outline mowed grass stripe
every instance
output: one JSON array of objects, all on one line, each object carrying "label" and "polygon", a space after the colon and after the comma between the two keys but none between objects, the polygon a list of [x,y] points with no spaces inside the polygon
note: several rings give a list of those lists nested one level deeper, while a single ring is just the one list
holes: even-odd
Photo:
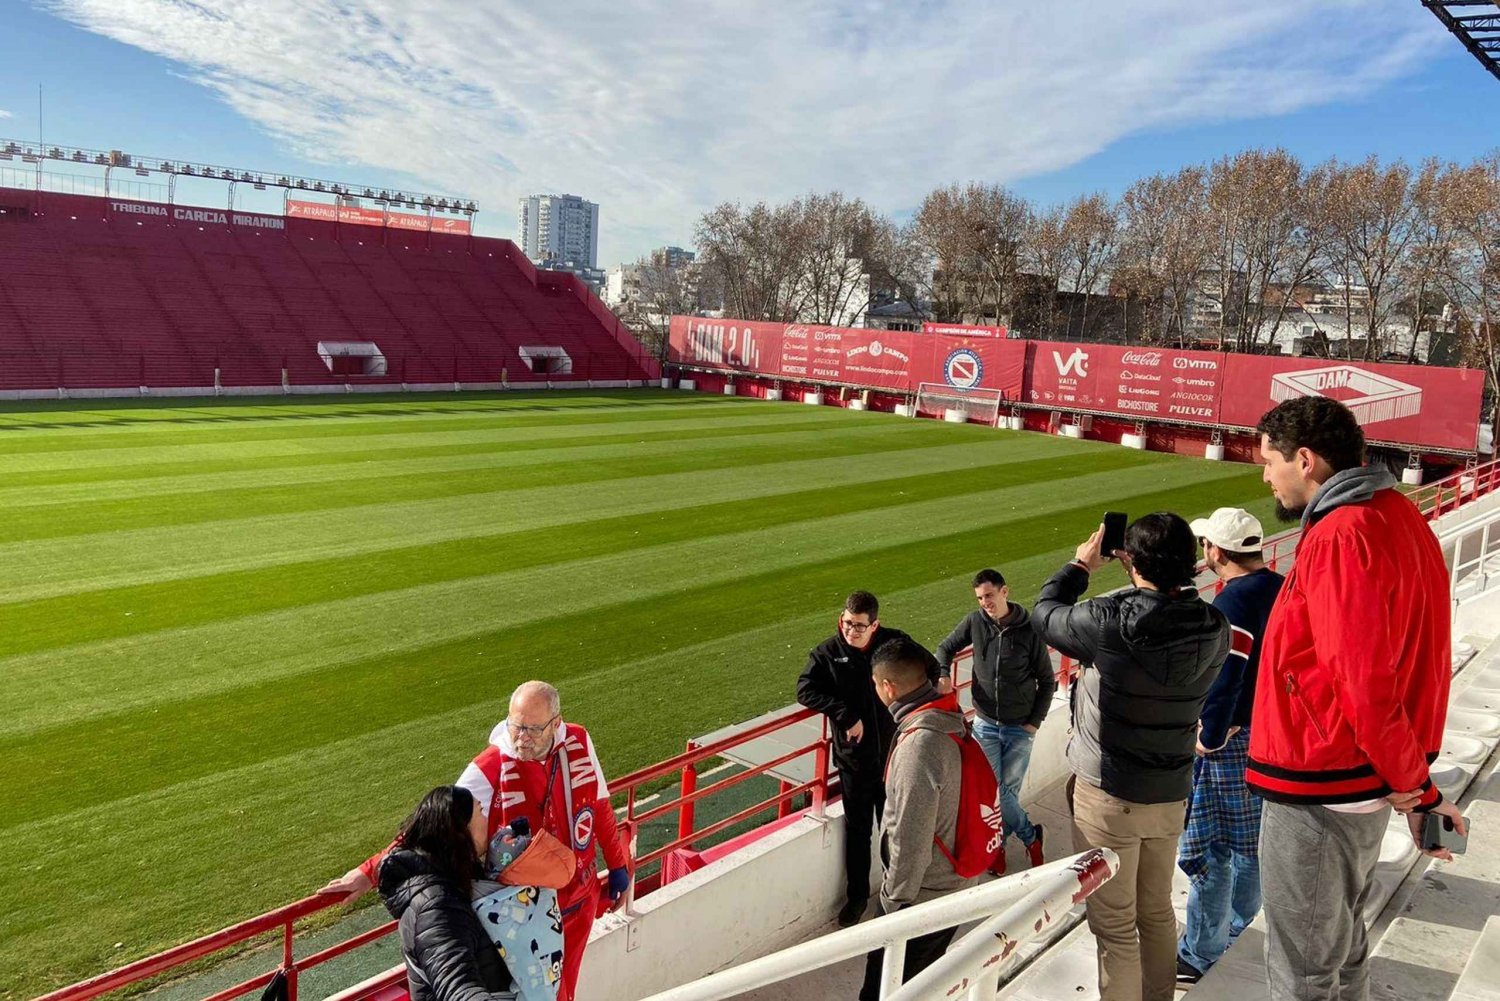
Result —
[{"label": "mowed grass stripe", "polygon": [[[843,555],[856,562],[870,537],[905,542],[965,529],[1015,510],[1015,499],[1033,491],[1031,487],[1014,487],[875,508],[836,511],[823,517],[768,519],[765,525],[707,534],[726,526],[704,519],[705,535],[649,534],[652,545],[602,545],[573,550],[564,561],[539,561],[530,567],[501,560],[499,572],[337,600],[317,599],[279,609],[0,659],[0,671],[9,681],[8,713],[0,721],[0,734],[17,735],[124,709],[190,698],[306,671],[332,669],[376,649],[388,653],[419,649],[438,637],[454,638],[550,617],[596,600],[576,580],[628,581],[634,594],[668,593],[684,584],[682,566],[692,566],[692,582],[731,581],[751,569],[760,572]],[[1060,486],[1081,496],[1107,489],[1125,490],[1192,482],[1194,469],[1181,465],[1093,473],[1061,481]]]},{"label": "mowed grass stripe", "polygon": [[[797,616],[829,604],[850,587],[851,566],[845,557],[754,575],[734,583],[685,588],[670,595],[608,603],[517,628],[503,629],[397,656],[379,656],[326,671],[85,721],[21,738],[0,738],[0,787],[16,790],[0,807],[0,830],[73,810],[78,803],[97,804],[382,728],[396,722],[447,711],[463,705],[475,683],[504,689],[532,674],[562,681],[654,652],[666,651],[734,631],[744,613],[771,620]],[[976,531],[968,530],[942,537],[870,549],[859,566],[859,584],[877,591],[950,577],[972,567]],[[1001,555],[1012,559],[1055,547],[1059,538],[1079,537],[1098,522],[1098,504],[1090,500],[1028,518],[998,520],[975,529],[995,531],[1003,521],[1015,542]],[[1132,511],[1171,507],[1195,514],[1245,491],[1242,478],[1235,489],[1224,489],[1233,479],[1111,499]],[[113,768],[99,769],[99,747],[110,749]],[[1038,487],[1037,507],[1046,506],[1047,489]],[[608,637],[596,635],[600,622],[608,620]]]},{"label": "mowed grass stripe", "polygon": [[[763,497],[833,485],[850,485],[887,476],[889,464],[862,456],[786,460],[771,470],[711,469],[608,481],[607,487],[586,489],[565,485],[416,501],[373,503],[358,508],[356,532],[345,509],[284,514],[241,513],[236,517],[179,526],[163,526],[0,544],[0,564],[7,568],[0,585],[3,600],[26,600],[63,593],[362,552],[509,530],[536,529],[572,522]],[[1019,463],[1070,452],[1069,443],[1044,436],[991,432],[977,439],[960,433],[964,427],[933,428],[933,446],[901,452],[900,471],[909,475],[944,475],[952,469],[987,463]],[[1117,447],[1073,443],[1073,450],[1091,454],[1120,454]]]},{"label": "mowed grass stripe", "polygon": [[[752,445],[731,444],[694,451],[677,450],[649,457],[625,455],[584,464],[566,457],[501,471],[487,469],[446,473],[410,473],[364,478],[354,476],[308,489],[300,485],[244,488],[208,493],[163,494],[56,508],[50,505],[11,507],[0,527],[0,542],[59,538],[103,532],[221,520],[248,510],[288,514],[417,500],[496,494],[545,486],[579,486],[654,475],[777,464],[787,458],[786,449],[772,442]],[[904,450],[931,448],[937,443],[920,428],[907,428],[861,440],[846,438],[807,443],[797,451],[800,459],[889,456]]]},{"label": "mowed grass stripe", "polygon": [[376,448],[353,447],[346,441],[319,442],[315,449],[302,442],[259,449],[240,447],[185,445],[165,447],[149,457],[137,452],[122,456],[113,449],[53,456],[43,465],[43,455],[31,456],[26,464],[0,462],[0,504],[38,488],[88,483],[96,485],[231,473],[287,470],[313,466],[403,462],[456,456],[746,437],[827,430],[825,420],[779,421],[768,414],[752,418],[717,421],[708,425],[687,419],[662,430],[648,424],[634,431],[628,424],[602,426],[593,434],[577,434],[574,429],[551,429],[554,434],[543,434],[532,428],[522,432],[449,432],[409,436],[393,436]]},{"label": "mowed grass stripe", "polygon": [[578,553],[603,554],[820,517],[858,509],[869,510],[940,497],[1062,481],[1088,473],[1141,466],[1141,458],[1123,450],[1107,456],[1072,456],[1043,461],[978,466],[937,476],[923,474],[785,494],[751,504],[725,503],[696,506],[660,514],[633,515],[386,550],[375,553],[283,564],[266,568],[100,590],[54,598],[0,605],[0,658],[45,649],[60,638],[56,626],[62,620],[72,624],[64,636],[68,644],[85,643],[373,593],[490,574],[498,567],[517,569],[565,561]]},{"label": "mowed grass stripe", "polygon": [[[719,417],[750,413],[784,405],[753,401],[702,397],[669,402],[655,401],[645,403],[616,400],[599,401],[595,407],[572,409],[519,402],[511,407],[476,407],[476,413],[437,418],[363,412],[329,415],[314,407],[287,412],[283,415],[212,416],[184,419],[178,427],[150,421],[146,427],[126,422],[103,422],[87,425],[0,424],[0,456],[56,451],[88,451],[99,448],[150,448],[191,441],[216,445],[302,439],[359,437],[463,430],[580,427],[617,423],[626,413],[633,422],[677,421],[688,415],[709,423]],[[836,424],[846,411],[830,407],[797,411],[804,420],[820,417]],[[868,414],[857,417],[891,421],[890,415]]]},{"label": "mowed grass stripe", "polygon": [[[703,468],[734,466],[729,458],[739,456],[745,464],[763,464],[768,456],[833,454],[826,429],[778,430],[757,429],[745,434],[679,433],[663,440],[565,444],[561,447],[467,448],[458,454],[397,460],[369,459],[355,464],[310,462],[290,468],[207,473],[140,480],[99,479],[93,482],[16,490],[0,489],[0,505],[11,512],[62,505],[96,505],[102,495],[112,503],[150,499],[165,500],[180,508],[184,498],[213,494],[236,506],[240,491],[269,491],[303,487],[352,486],[367,504],[369,492],[355,484],[371,484],[379,497],[387,494],[384,484],[425,480],[438,485],[440,476],[488,473],[506,489],[527,489],[534,484],[525,477],[537,475],[543,483],[553,482],[556,469],[599,470],[605,479],[618,477],[623,463],[646,471],[663,464],[665,473],[692,467],[692,456],[701,456]],[[850,429],[839,436],[839,443],[851,454],[945,444],[918,425],[891,428]]]}]

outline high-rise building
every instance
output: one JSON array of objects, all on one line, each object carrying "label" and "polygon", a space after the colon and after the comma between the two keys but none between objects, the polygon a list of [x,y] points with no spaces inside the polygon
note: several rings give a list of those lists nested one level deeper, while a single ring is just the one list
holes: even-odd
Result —
[{"label": "high-rise building", "polygon": [[519,200],[518,230],[522,251],[534,262],[545,265],[555,262],[569,262],[574,266],[591,270],[597,268],[598,236],[598,205],[574,195],[535,195]]}]

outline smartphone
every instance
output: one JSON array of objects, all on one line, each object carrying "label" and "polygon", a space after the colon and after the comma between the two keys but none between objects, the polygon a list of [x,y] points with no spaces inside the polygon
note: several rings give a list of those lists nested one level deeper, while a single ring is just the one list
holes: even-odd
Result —
[{"label": "smartphone", "polygon": [[[1427,813],[1424,818],[1421,830],[1421,838],[1423,849],[1430,850],[1446,848],[1454,854],[1462,854],[1466,851],[1467,836],[1457,831],[1451,818],[1437,813]],[[1464,821],[1466,831],[1471,821],[1465,816]]]},{"label": "smartphone", "polygon": [[1107,558],[1113,558],[1114,551],[1124,549],[1126,528],[1128,521],[1128,517],[1125,513],[1117,512],[1106,512],[1103,520],[1104,532],[1101,544],[1101,553]]}]

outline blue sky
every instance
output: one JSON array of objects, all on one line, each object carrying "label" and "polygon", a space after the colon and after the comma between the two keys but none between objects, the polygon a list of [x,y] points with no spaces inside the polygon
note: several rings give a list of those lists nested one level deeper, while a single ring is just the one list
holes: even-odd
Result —
[{"label": "blue sky", "polygon": [[601,202],[601,263],[606,266],[664,243],[688,244],[696,216],[721,200],[786,199],[804,191],[839,188],[899,217],[935,185],[974,179],[1001,182],[1044,204],[1100,189],[1116,195],[1136,177],[1256,146],[1284,146],[1311,163],[1330,156],[1471,159],[1500,144],[1500,87],[1415,0],[1262,0],[1254,5],[1196,0],[1143,0],[1048,10],[1027,0],[816,0],[759,6],[742,0],[636,0],[631,4],[577,2],[564,19],[511,0],[196,0],[0,0],[0,134],[31,139],[37,132],[36,90],[42,84],[49,141],[462,195],[480,201],[479,232],[513,237],[516,197],[536,191],[571,191]]}]

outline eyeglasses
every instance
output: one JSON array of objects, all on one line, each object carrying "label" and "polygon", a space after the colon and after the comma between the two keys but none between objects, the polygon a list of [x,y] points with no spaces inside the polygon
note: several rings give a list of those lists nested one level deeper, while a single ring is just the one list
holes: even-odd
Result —
[{"label": "eyeglasses", "polygon": [[538,738],[544,735],[551,726],[560,718],[560,714],[554,716],[545,723],[538,725],[531,725],[521,724],[508,720],[506,722],[507,729],[513,737],[526,736],[532,738]]},{"label": "eyeglasses", "polygon": [[852,633],[863,633],[876,627],[876,623],[858,623],[845,620],[841,620],[841,624],[843,628]]}]

